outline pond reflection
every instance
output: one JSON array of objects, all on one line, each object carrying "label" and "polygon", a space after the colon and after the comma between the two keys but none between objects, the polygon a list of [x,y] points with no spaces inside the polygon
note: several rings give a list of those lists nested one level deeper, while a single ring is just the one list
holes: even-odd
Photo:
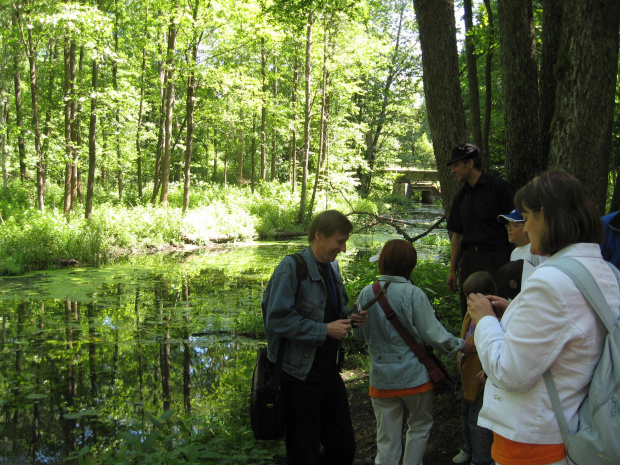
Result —
[{"label": "pond reflection", "polygon": [[[258,341],[230,333],[232,323],[242,314],[252,312],[259,316],[263,291],[274,268],[284,255],[297,251],[306,245],[305,239],[288,243],[267,243],[186,254],[165,254],[131,257],[113,266],[98,268],[77,268],[31,273],[18,277],[0,278],[0,463],[59,463],[72,453],[88,446],[91,451],[103,451],[132,434],[144,441],[155,416],[172,409],[180,415],[209,418],[227,408],[231,393],[247,395]],[[352,238],[347,254],[339,258],[345,268],[369,239],[356,241]]]},{"label": "pond reflection", "polygon": [[235,384],[238,370],[251,370],[257,342],[227,333],[232,319],[241,312],[260,312],[260,298],[273,268],[283,255],[301,247],[296,244],[226,248],[221,255],[205,253],[134,257],[121,264],[105,268],[62,270],[34,273],[17,278],[0,279],[1,318],[0,355],[0,453],[2,462],[23,463],[57,463],[72,452],[86,445],[93,447],[117,437],[126,431],[142,432],[148,413],[158,414],[171,409],[191,415],[200,410],[200,415],[208,415],[210,406],[216,404],[218,393],[231,389],[246,389],[247,372],[238,376],[245,382]]}]

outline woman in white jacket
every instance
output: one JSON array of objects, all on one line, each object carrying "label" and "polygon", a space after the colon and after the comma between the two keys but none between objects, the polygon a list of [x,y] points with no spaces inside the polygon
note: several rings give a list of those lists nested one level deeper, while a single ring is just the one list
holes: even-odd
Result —
[{"label": "woman in white jacket", "polygon": [[[602,224],[580,182],[566,173],[553,171],[538,176],[518,191],[515,197],[515,206],[525,217],[525,229],[530,237],[532,253],[551,257],[538,267],[524,284],[520,294],[510,303],[497,297],[471,294],[468,298],[468,312],[476,323],[476,347],[488,380],[478,424],[494,431],[492,456],[497,463],[503,465],[566,465],[572,463],[566,455],[559,428],[542,376],[550,367],[570,430],[576,431],[578,424],[578,409],[586,395],[593,372],[602,350],[606,329],[571,279],[559,270],[551,266],[557,257],[572,257],[583,263],[594,277],[611,308],[618,308],[620,301],[618,283],[613,273],[601,256],[599,245],[602,239]],[[491,300],[495,306],[507,307],[501,322],[492,315]]]}]

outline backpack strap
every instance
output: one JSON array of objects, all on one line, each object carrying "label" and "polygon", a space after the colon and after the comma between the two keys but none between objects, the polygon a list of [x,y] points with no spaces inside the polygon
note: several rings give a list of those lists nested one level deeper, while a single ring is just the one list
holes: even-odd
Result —
[{"label": "backpack strap", "polygon": [[297,302],[297,297],[299,293],[301,285],[301,282],[307,278],[309,274],[307,263],[300,253],[299,252],[289,255],[289,256],[294,259],[296,266],[296,280],[297,282],[295,295],[295,299]]},{"label": "backpack strap", "polygon": [[[309,274],[307,264],[305,260],[300,253],[295,253],[288,256],[294,259],[296,268],[296,282],[297,280],[295,295],[295,301],[297,302],[301,285],[301,282],[307,278]],[[272,386],[277,388],[280,382],[281,372],[284,356],[288,340],[285,338],[281,338],[281,342],[273,372]]]},{"label": "backpack strap", "polygon": [[[613,312],[604,297],[601,290],[593,276],[583,264],[577,260],[569,257],[563,257],[544,265],[555,267],[567,275],[574,283],[595,311],[610,333],[618,323],[618,312]],[[542,375],[563,437],[568,433],[568,426],[550,368]],[[620,286],[620,272],[613,264],[607,263],[613,271]]]},{"label": "backpack strap", "polygon": [[[592,275],[582,263],[575,259],[568,257],[563,257],[556,260],[551,264],[545,264],[545,266],[553,266],[568,275],[595,311],[610,333],[618,323],[618,312],[611,310],[596,281]],[[616,267],[611,263],[607,262],[616,277],[620,286],[620,273]]]}]

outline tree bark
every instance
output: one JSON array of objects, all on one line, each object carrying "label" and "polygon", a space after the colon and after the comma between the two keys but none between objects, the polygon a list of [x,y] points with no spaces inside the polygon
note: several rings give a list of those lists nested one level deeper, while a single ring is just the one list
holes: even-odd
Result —
[{"label": "tree bark", "polygon": [[76,83],[77,70],[76,67],[76,42],[66,36],[64,51],[64,69],[65,73],[64,86],[64,117],[65,139],[65,152],[66,158],[64,202],[64,213],[67,214],[72,210],[72,193],[73,177],[74,173],[73,164],[76,149],[75,138],[75,119],[77,110]]},{"label": "tree bark", "polygon": [[7,158],[6,147],[6,124],[8,119],[9,109],[9,103],[8,99],[0,103],[0,149],[2,165],[3,183],[4,190],[8,188]]},{"label": "tree bark", "polygon": [[581,180],[600,214],[604,212],[606,196],[611,144],[611,125],[613,121],[614,99],[618,67],[620,4],[617,0],[565,0],[564,11],[559,58],[556,65],[557,91],[555,114],[551,132],[549,159],[549,168],[565,170]]},{"label": "tree bark", "polygon": [[87,190],[85,210],[85,218],[90,220],[92,213],[96,166],[97,153],[96,146],[97,120],[98,79],[99,69],[98,59],[94,57],[92,65],[91,80],[92,91],[89,127],[89,154],[88,173]]},{"label": "tree bark", "polygon": [[[18,4],[14,4],[16,17],[22,42],[26,50],[29,63],[30,86],[32,110],[32,120],[34,132],[35,151],[37,162],[37,193],[40,212],[45,212],[44,198],[45,192],[45,160],[41,148],[41,139],[39,126],[38,105],[37,75],[36,64],[36,51],[31,28],[27,28],[27,34],[24,33],[24,25],[21,19],[21,6]],[[30,4],[29,0],[24,0],[24,6],[26,11],[30,11]]]},{"label": "tree bark", "polygon": [[252,135],[250,151],[251,163],[251,174],[250,179],[251,191],[253,195],[255,188],[256,156],[256,114],[254,114],[252,120]]},{"label": "tree bark", "polygon": [[238,136],[237,154],[237,158],[239,173],[238,177],[239,181],[243,180],[244,172],[244,154],[245,134],[243,126],[245,118],[245,113],[242,107],[240,111],[240,116],[237,130]]},{"label": "tree bark", "polygon": [[[120,110],[120,101],[115,101],[114,115],[116,126],[116,136],[115,145],[116,151],[118,192],[119,202],[123,202],[124,183],[123,174],[123,166],[121,148],[121,133]],[[117,0],[115,0],[115,26],[114,37],[115,55],[118,56],[119,50],[119,41],[120,29],[118,23],[119,17],[119,13],[117,4]],[[113,87],[117,96],[118,94],[118,61],[114,59],[112,67],[112,75]]]},{"label": "tree bark", "polygon": [[541,161],[538,115],[538,87],[536,53],[532,3],[521,0],[498,0],[502,65],[502,80],[504,101],[505,139],[505,158],[506,178],[518,189],[544,168]]},{"label": "tree bark", "polygon": [[217,130],[214,126],[213,133],[213,146],[214,156],[213,167],[212,182],[216,182],[217,168],[217,161],[218,157],[217,146]]},{"label": "tree bark", "polygon": [[484,154],[482,167],[486,171],[488,171],[490,162],[489,147],[492,107],[492,95],[493,83],[492,79],[493,65],[493,52],[495,44],[495,38],[494,17],[491,5],[490,0],[484,0],[488,21],[488,44],[485,63],[485,107],[484,126],[482,144],[482,150]]},{"label": "tree bark", "polygon": [[303,223],[306,216],[306,202],[307,192],[308,170],[309,155],[310,149],[310,121],[311,99],[311,59],[312,37],[312,29],[314,21],[314,11],[310,10],[308,14],[306,41],[306,59],[304,75],[305,75],[305,92],[304,115],[304,131],[303,164],[303,170],[299,213],[298,222]]},{"label": "tree bark", "polygon": [[[15,106],[16,124],[18,129],[17,138],[18,151],[19,155],[20,179],[22,183],[27,179],[27,170],[25,160],[26,156],[24,131],[23,108],[21,86],[20,63],[20,55],[18,43],[15,42],[13,54],[13,76],[15,91]],[[15,20],[16,24],[18,21],[18,13],[16,13]]]},{"label": "tree bark", "polygon": [[[272,137],[272,153],[271,160],[270,181],[274,181],[276,178],[277,149],[277,142],[278,130],[274,125]],[[277,57],[274,53],[274,72],[273,93],[274,101],[278,102],[277,101],[278,95],[278,70]]]},{"label": "tree bark", "polygon": [[7,124],[9,113],[9,102],[8,93],[5,93],[5,74],[7,58],[7,44],[5,43],[3,48],[2,59],[2,63],[0,66],[0,152],[2,168],[3,184],[4,189],[8,189],[7,157],[6,148]]},{"label": "tree bark", "polygon": [[447,164],[453,148],[468,141],[465,112],[460,89],[454,8],[453,0],[440,1],[434,0],[414,0],[414,6],[418,23],[422,51],[423,79],[427,109],[439,179],[441,184],[441,197],[445,212],[448,216],[455,195],[460,186],[458,182],[451,174]]},{"label": "tree bark", "polygon": [[172,131],[172,123],[174,102],[175,98],[174,77],[174,65],[176,46],[176,41],[178,29],[172,18],[168,30],[168,38],[166,68],[165,77],[166,89],[165,93],[166,97],[165,114],[165,122],[164,153],[162,162],[161,179],[161,189],[160,202],[165,205],[168,201],[169,179],[170,174]]},{"label": "tree bark", "polygon": [[296,187],[297,155],[297,98],[299,75],[299,63],[298,46],[295,42],[295,51],[294,49],[295,58],[293,80],[293,89],[291,101],[292,112],[291,121],[292,119],[289,159],[289,169],[291,184],[291,192],[294,193]]},{"label": "tree bark", "polygon": [[[166,109],[165,74],[164,65],[160,59],[159,64],[159,86],[160,102],[161,102],[159,115],[158,128],[158,136],[154,174],[153,189],[151,200],[152,205],[156,202],[161,184],[161,168],[164,149],[165,117]],[[160,49],[160,56],[161,54],[161,47]]]},{"label": "tree bark", "polygon": [[484,164],[488,165],[488,160],[486,152],[484,152],[481,123],[480,105],[479,84],[478,79],[477,60],[474,39],[472,4],[472,0],[464,0],[464,17],[466,33],[465,43],[466,47],[467,72],[469,95],[470,121],[471,131],[474,144],[481,149],[481,156]]},{"label": "tree bark", "polygon": [[[190,188],[190,179],[191,162],[193,154],[195,95],[196,86],[195,71],[197,63],[198,51],[202,36],[202,34],[197,38],[192,46],[192,51],[189,66],[189,70],[186,101],[186,145],[184,171],[184,186],[183,209],[183,213],[187,212],[189,206]],[[199,0],[192,6],[194,23],[196,23],[200,4]]]},{"label": "tree bark", "polygon": [[[137,166],[137,178],[138,196],[142,200],[143,192],[142,188],[143,186],[142,159],[141,144],[141,132],[143,124],[144,101],[145,91],[146,61],[146,46],[142,46],[142,56],[140,82],[140,94],[139,109],[136,133],[136,150],[137,156],[136,160]],[[145,7],[144,25],[143,36],[148,37],[148,16],[149,8],[147,4]]]},{"label": "tree bark", "polygon": [[267,102],[266,104],[267,95],[266,60],[265,41],[264,37],[261,37],[261,66],[262,88],[261,126],[261,166],[260,179],[264,181],[266,178],[266,125],[267,113]]},{"label": "tree bark", "polygon": [[548,161],[550,141],[550,132],[555,110],[556,91],[557,85],[554,69],[557,62],[559,51],[563,9],[562,6],[563,0],[542,0],[543,14],[542,41],[543,45],[541,61],[540,78],[540,120],[541,128],[540,132],[541,142],[541,161],[542,167],[546,167]]},{"label": "tree bark", "polygon": [[315,203],[316,195],[321,175],[322,166],[324,157],[325,144],[324,143],[327,124],[327,88],[329,77],[329,71],[327,67],[328,57],[328,45],[331,29],[331,22],[329,27],[325,19],[323,50],[323,69],[322,78],[321,101],[320,123],[319,134],[319,147],[318,158],[312,194],[309,209],[309,216],[312,217]]}]

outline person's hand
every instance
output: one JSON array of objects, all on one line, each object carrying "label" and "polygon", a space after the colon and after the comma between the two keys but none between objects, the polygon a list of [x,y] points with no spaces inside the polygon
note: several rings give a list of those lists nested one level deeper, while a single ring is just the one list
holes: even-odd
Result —
[{"label": "person's hand", "polygon": [[462,350],[462,351],[465,355],[469,355],[476,352],[476,350],[475,346],[472,342],[468,341],[465,341],[465,344]]},{"label": "person's hand", "polygon": [[368,316],[368,310],[363,310],[359,312],[351,314],[352,326],[357,327],[363,326],[367,320]]},{"label": "person's hand", "polygon": [[473,293],[468,296],[467,301],[468,314],[469,314],[473,322],[476,324],[485,316],[495,316],[491,303],[488,297],[480,293],[476,294]]},{"label": "person's hand", "polygon": [[508,300],[502,297],[497,296],[493,295],[487,295],[486,297],[492,304],[499,313],[500,317],[504,312],[510,303]]},{"label": "person's hand", "polygon": [[457,276],[455,271],[450,271],[447,280],[447,284],[449,289],[453,292],[457,292],[458,290],[457,280]]},{"label": "person's hand", "polygon": [[327,324],[327,336],[337,340],[341,340],[347,335],[351,328],[351,319],[340,319]]},{"label": "person's hand", "polygon": [[476,375],[476,379],[478,380],[480,384],[484,384],[486,381],[486,376],[484,370],[480,370]]}]

